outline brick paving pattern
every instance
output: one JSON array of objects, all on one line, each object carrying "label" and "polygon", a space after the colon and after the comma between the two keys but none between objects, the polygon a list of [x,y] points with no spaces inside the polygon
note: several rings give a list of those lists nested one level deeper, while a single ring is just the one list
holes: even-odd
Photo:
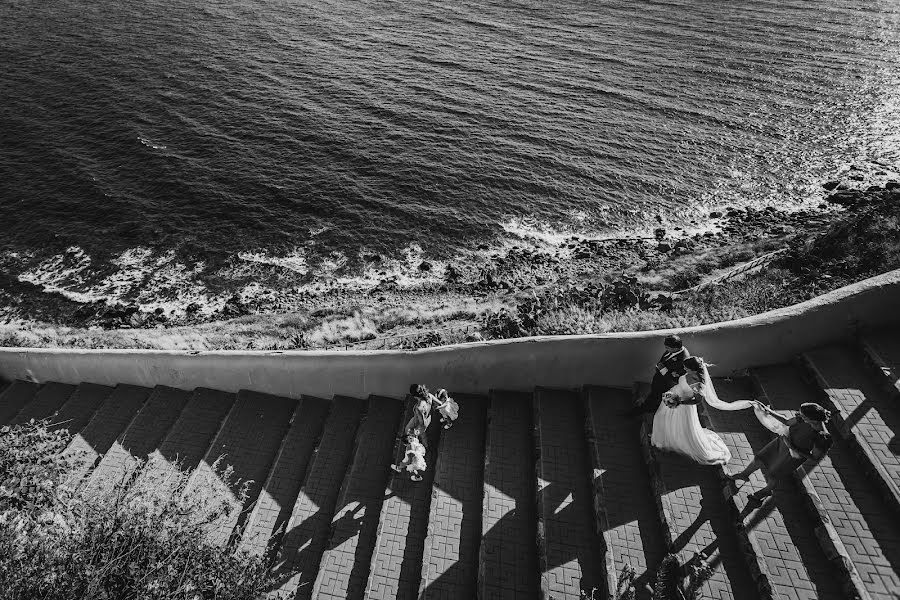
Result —
[{"label": "brick paving pattern", "polygon": [[265,554],[270,543],[277,544],[281,537],[277,532],[281,527],[286,525],[306,474],[308,465],[312,458],[330,408],[329,400],[304,395],[298,406],[275,463],[254,507],[243,536],[242,549],[258,556]]},{"label": "brick paving pattern", "polygon": [[152,451],[144,468],[139,475],[139,481],[146,485],[151,485],[157,488],[164,486],[174,489],[180,478],[180,473],[188,473],[197,467],[205,455],[224,420],[234,403],[236,394],[204,388],[198,388],[193,391],[177,419],[158,448]]},{"label": "brick paving pattern", "polygon": [[[411,481],[408,473],[391,473],[380,516],[378,532],[365,597],[370,600],[404,600],[417,598],[422,570],[424,547],[430,509],[432,486],[434,478],[440,434],[436,414],[428,431],[428,446],[426,454],[426,470],[422,475],[424,480],[417,482]],[[402,443],[395,457],[396,462],[402,460],[404,451]],[[408,419],[410,414],[407,410],[404,416]]]},{"label": "brick paving pattern", "polygon": [[9,423],[14,425],[26,423],[31,419],[40,420],[52,415],[70,398],[77,386],[53,382],[48,382],[42,386],[31,401],[24,405],[17,415]]},{"label": "brick paving pattern", "polygon": [[312,597],[318,599],[363,599],[377,533],[378,521],[384,497],[384,490],[388,480],[398,432],[406,420],[403,400],[373,396],[369,401],[367,415],[360,426],[356,446],[349,473],[344,482],[331,523],[331,535],[322,558]]},{"label": "brick paving pattern", "polygon": [[[707,406],[706,411],[713,428],[725,442],[732,454],[732,460],[724,469],[731,473],[739,471],[753,460],[755,451],[764,446],[771,438],[771,434],[761,426],[751,410],[741,411],[720,411]],[[760,532],[759,523],[755,520],[748,523],[746,528],[762,570],[768,573],[767,561],[777,563],[773,565],[779,569],[778,573],[785,572],[785,569],[796,568],[791,564],[785,565],[780,556],[773,554],[766,556],[764,549],[771,549],[774,545],[772,541],[775,537],[784,540],[784,551],[793,556],[799,555],[786,532],[772,530],[772,523],[766,523]],[[716,380],[715,384],[718,395],[722,400],[730,402],[755,398],[752,386],[746,380]],[[741,496],[736,498],[736,503],[741,510],[746,506],[745,495],[751,491],[765,487],[766,483],[761,471],[751,474],[750,482],[742,485]],[[776,577],[776,581],[770,582],[775,588],[776,595],[785,591],[779,588],[785,583]]]},{"label": "brick paving pattern", "polygon": [[189,392],[165,386],[156,386],[146,401],[124,431],[120,434],[94,470],[85,485],[87,491],[100,491],[134,474],[138,467],[138,461],[146,461],[168,432],[179,416],[190,396]]},{"label": "brick paving pattern", "polygon": [[851,432],[872,459],[872,463],[880,466],[893,495],[898,499],[894,506],[900,506],[900,457],[893,445],[900,432],[900,405],[879,388],[870,375],[861,359],[849,349],[844,347],[829,347],[807,353],[808,358],[824,382],[824,391],[833,405],[838,409],[844,422],[844,432]]},{"label": "brick paving pattern", "polygon": [[[745,521],[753,531],[762,549],[772,587],[787,599],[812,599],[841,598],[839,584],[815,536],[815,526],[806,511],[796,483],[791,479],[784,478],[776,488],[773,501],[768,502]],[[815,401],[815,393],[803,383],[799,373],[788,364],[751,370],[774,409],[781,411],[797,411],[802,402]],[[751,488],[744,484],[738,497],[739,507],[743,510],[746,500],[745,493],[760,488],[755,485]],[[749,439],[755,453],[772,437],[764,431],[765,440]],[[744,467],[746,463],[733,466],[732,472]],[[752,431],[753,424],[748,422],[747,430]]]},{"label": "brick paving pattern", "polygon": [[70,397],[51,418],[51,429],[66,429],[73,434],[78,433],[86,425],[97,410],[112,392],[114,388],[102,385],[89,383],[81,383]]},{"label": "brick paving pattern", "polygon": [[[655,452],[648,477],[634,423],[620,415],[630,402],[627,390],[590,388],[584,394],[540,388],[535,394],[493,392],[491,399],[460,395],[461,417],[454,429],[441,432],[436,414],[430,431],[425,481],[414,482],[389,470],[388,463],[402,457],[397,433],[408,418],[408,408],[389,398],[290,399],[251,392],[236,395],[203,388],[192,393],[157,387],[46,384],[16,381],[0,392],[0,424],[50,416],[58,426],[78,431],[65,453],[75,459],[75,476],[89,474],[89,489],[132,473],[139,459],[150,458],[140,477],[172,475],[176,461],[194,471],[189,487],[233,504],[235,509],[208,532],[213,543],[233,542],[246,521],[242,547],[258,555],[281,545],[273,570],[279,594],[305,599],[506,598],[579,598],[582,591],[604,590],[626,563],[638,570],[638,585],[648,582],[668,539],[684,560],[701,550],[711,554],[714,575],[703,591],[705,598],[758,598],[765,587],[753,580],[719,476],[720,468],[701,466],[675,454]],[[761,570],[777,598],[831,600],[848,594],[840,560],[823,552],[837,534],[855,569],[851,585],[862,586],[873,600],[891,600],[900,588],[900,537],[893,505],[867,471],[870,462],[879,466],[884,480],[900,483],[900,461],[893,447],[900,424],[900,406],[876,385],[877,373],[866,369],[862,354],[843,345],[807,352],[806,359],[822,380],[827,401],[841,411],[852,435],[839,439],[821,463],[805,466],[805,479],[784,478],[764,506],[742,517]],[[727,412],[707,408],[710,421],[734,454],[728,472],[738,472],[773,437],[749,411]],[[821,395],[796,366],[780,365],[751,371],[772,406],[786,415]],[[237,485],[226,486],[209,467],[220,456],[239,479],[253,480],[243,506],[236,501]],[[892,332],[866,338],[884,359],[900,367],[900,342]],[[748,379],[715,381],[724,401],[753,397]],[[733,499],[739,510],[746,507],[746,494],[766,484],[757,472]],[[662,528],[652,490],[664,488]],[[286,523],[283,539],[273,534]],[[817,532],[822,517],[830,526]]]},{"label": "brick paving pattern", "polygon": [[117,385],[103,404],[99,407],[90,421],[70,443],[66,450],[65,455],[73,460],[72,471],[73,477],[82,477],[88,474],[100,457],[107,452],[120,434],[124,431],[150,395],[151,391],[149,388],[124,384]]},{"label": "brick paving pattern", "polygon": [[576,393],[542,389],[535,392],[535,427],[539,432],[540,454],[537,471],[538,513],[544,524],[544,557],[539,556],[542,581],[541,586],[545,597],[579,599],[582,591],[590,592],[594,587],[605,589],[606,581],[602,579],[604,557],[600,540],[594,533],[594,520],[592,512],[593,497],[589,483],[590,471],[579,397]]},{"label": "brick paving pattern", "polygon": [[274,572],[278,583],[273,593],[296,593],[298,598],[310,597],[321,557],[328,539],[330,525],[336,502],[350,462],[356,433],[365,405],[365,400],[343,397],[335,397],[315,456],[308,468],[308,474],[293,507]]},{"label": "brick paving pattern", "polygon": [[154,467],[162,467],[154,461],[161,460],[170,464],[177,464],[185,471],[193,470],[199,465],[235,402],[236,394],[205,388],[197,388],[192,394],[180,415],[151,459]]},{"label": "brick paving pattern", "polygon": [[[478,548],[481,535],[481,514],[483,494],[484,442],[487,398],[475,396],[453,395],[460,407],[460,415],[453,428],[442,432],[440,455],[435,466],[435,478],[422,569],[422,581],[419,599],[452,600],[458,598],[475,598],[478,572]],[[437,418],[432,426],[441,426]]]},{"label": "brick paving pattern", "polygon": [[591,388],[586,393],[594,439],[589,441],[589,446],[594,455],[595,503],[603,511],[600,523],[609,554],[607,562],[615,579],[625,565],[629,565],[636,570],[638,583],[648,583],[656,567],[664,556],[664,544],[658,520],[649,477],[638,440],[639,423],[620,414],[631,406],[631,394],[627,390],[604,388]]},{"label": "brick paving pattern", "polygon": [[0,395],[0,426],[6,425],[19,413],[26,404],[32,400],[40,388],[39,384],[34,383],[21,380],[15,380]]},{"label": "brick paving pattern", "polygon": [[730,515],[722,494],[722,486],[713,466],[700,465],[674,453],[654,451],[666,493],[664,500],[671,509],[670,522],[673,549],[681,555],[683,561],[689,560],[699,552],[705,552],[711,559],[710,564],[714,569],[713,575],[703,587],[704,597],[719,599],[752,599],[758,597],[754,583],[747,570]]},{"label": "brick paving pattern", "polygon": [[865,588],[874,600],[895,600],[900,584],[900,529],[897,525],[897,517],[885,504],[878,492],[859,467],[846,443],[836,438],[834,445],[827,456],[807,474],[851,559],[859,572]]},{"label": "brick paving pattern", "polygon": [[535,474],[531,394],[507,392],[493,392],[487,411],[486,452],[484,468],[482,523],[482,538],[480,550],[479,591],[481,600],[499,600],[507,598],[528,599],[536,597],[538,588],[538,568],[536,555]]},{"label": "brick paving pattern", "polygon": [[[209,542],[216,544],[226,544],[239,523],[246,508],[255,501],[268,474],[297,405],[297,400],[254,392],[240,391],[235,403],[204,458],[191,477],[189,489],[203,489],[213,497],[228,502],[233,508],[230,514],[224,515],[208,530]],[[219,465],[222,469],[229,467],[233,468],[234,479],[228,487],[211,468],[217,460],[221,461]],[[237,497],[241,481],[249,482],[246,499],[243,506]]]}]

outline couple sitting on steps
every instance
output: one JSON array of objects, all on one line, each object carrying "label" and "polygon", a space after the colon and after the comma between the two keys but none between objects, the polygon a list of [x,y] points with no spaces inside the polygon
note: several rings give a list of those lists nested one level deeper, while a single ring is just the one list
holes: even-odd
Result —
[{"label": "couple sitting on steps", "polygon": [[750,474],[762,468],[768,485],[754,493],[748,495],[748,509],[758,508],[775,487],[777,478],[788,476],[798,467],[808,460],[820,460],[831,446],[832,440],[825,425],[831,413],[816,403],[804,403],[792,418],[785,418],[757,400],[721,401],[717,395],[703,358],[691,357],[678,335],[670,335],[664,339],[665,351],[656,366],[650,392],[643,403],[625,412],[629,416],[654,412],[651,443],[655,448],[676,452],[704,465],[725,464],[732,460],[727,444],[714,432],[701,427],[696,406],[702,400],[717,410],[740,410],[752,408],[760,423],[778,436],[761,449],[747,467],[739,473],[728,476],[732,483],[749,481]]},{"label": "couple sitting on steps", "polygon": [[448,430],[452,427],[458,416],[458,405],[454,399],[449,396],[446,390],[440,389],[435,397],[425,386],[420,384],[412,384],[407,399],[413,402],[412,416],[405,428],[406,443],[404,460],[399,464],[392,464],[390,468],[399,473],[405,470],[411,473],[411,480],[416,481],[422,481],[421,473],[426,469],[425,454],[427,446],[427,440],[426,431],[431,422],[431,413],[434,408],[438,411],[443,429]]}]

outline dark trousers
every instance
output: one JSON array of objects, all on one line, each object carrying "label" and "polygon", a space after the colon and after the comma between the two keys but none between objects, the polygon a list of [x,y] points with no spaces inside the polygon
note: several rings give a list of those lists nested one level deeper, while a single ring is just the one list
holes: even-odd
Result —
[{"label": "dark trousers", "polygon": [[658,372],[656,372],[651,383],[651,388],[649,393],[642,403],[626,411],[627,415],[632,416],[644,413],[655,413],[662,401],[662,395],[678,383],[673,381],[670,377],[662,375]]}]

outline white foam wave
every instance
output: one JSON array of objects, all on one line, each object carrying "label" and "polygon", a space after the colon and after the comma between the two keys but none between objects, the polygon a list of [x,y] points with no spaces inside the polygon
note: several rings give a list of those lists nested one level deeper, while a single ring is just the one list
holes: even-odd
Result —
[{"label": "white foam wave", "polygon": [[304,249],[296,249],[286,256],[275,256],[260,252],[242,252],[237,255],[241,260],[266,265],[271,265],[281,267],[304,276],[308,271],[307,257]]},{"label": "white foam wave", "polygon": [[[185,311],[190,304],[198,304],[200,314],[210,315],[221,308],[235,293],[245,303],[265,297],[270,291],[264,281],[267,267],[287,268],[299,278],[308,274],[310,268],[304,250],[300,247],[283,256],[259,252],[238,254],[228,265],[211,274],[215,279],[236,281],[259,276],[262,282],[250,282],[239,288],[212,294],[202,281],[203,275],[209,275],[203,262],[189,266],[178,260],[173,250],[160,255],[145,247],[130,248],[109,262],[116,268],[100,277],[95,271],[95,264],[83,249],[74,246],[63,253],[49,258],[20,274],[18,279],[41,286],[44,291],[58,293],[70,300],[81,303],[95,302],[136,304],[147,313],[161,308],[166,314]],[[402,256],[367,266],[361,274],[344,274],[342,270],[349,260],[340,252],[332,253],[316,266],[316,278],[290,288],[295,292],[323,293],[333,289],[368,290],[386,282],[401,288],[442,280],[445,264],[441,261],[428,261],[431,269],[421,269],[424,251],[417,245],[411,245],[403,249]],[[290,281],[281,281],[289,288]]]},{"label": "white foam wave", "polygon": [[561,246],[571,238],[573,234],[571,231],[555,230],[543,224],[541,224],[529,219],[512,219],[500,224],[506,233],[521,240],[557,247]]},{"label": "white foam wave", "polygon": [[80,247],[69,247],[65,253],[48,258],[38,265],[19,274],[18,280],[41,286],[45,292],[58,293],[74,302],[85,303],[101,301],[110,304],[121,302],[137,302],[148,312],[162,307],[164,311],[183,309],[193,301],[206,306],[224,303],[224,297],[217,302],[206,293],[202,284],[197,281],[197,275],[206,268],[202,262],[190,267],[176,260],[173,251],[157,256],[148,248],[138,247],[129,249],[109,262],[118,268],[98,281],[92,272],[92,260]]}]

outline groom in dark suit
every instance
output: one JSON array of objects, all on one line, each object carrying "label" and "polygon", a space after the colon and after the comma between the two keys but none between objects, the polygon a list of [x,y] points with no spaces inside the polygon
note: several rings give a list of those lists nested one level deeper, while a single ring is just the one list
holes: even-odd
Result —
[{"label": "groom in dark suit", "polygon": [[680,377],[686,374],[687,367],[684,362],[692,357],[683,343],[679,335],[668,335],[664,340],[665,351],[656,366],[649,393],[642,403],[626,411],[625,415],[631,417],[637,416],[643,413],[655,413],[662,400],[662,395],[676,385]]}]

